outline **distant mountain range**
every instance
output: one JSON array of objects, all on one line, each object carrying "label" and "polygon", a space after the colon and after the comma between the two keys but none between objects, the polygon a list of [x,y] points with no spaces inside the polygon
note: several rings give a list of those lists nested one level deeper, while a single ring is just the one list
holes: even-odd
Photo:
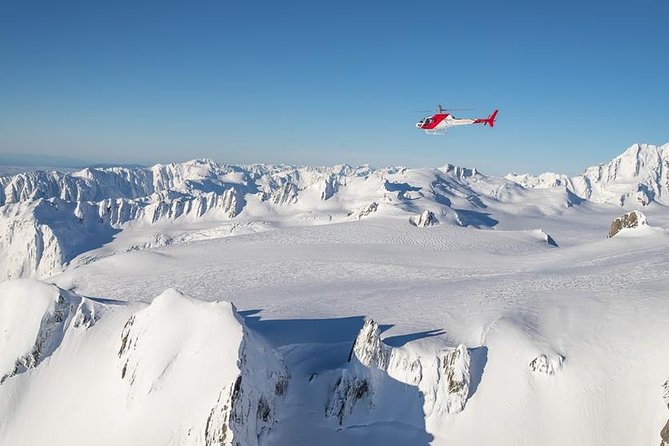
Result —
[{"label": "distant mountain range", "polygon": [[608,163],[586,169],[581,175],[573,177],[550,173],[537,176],[510,174],[505,177],[486,176],[476,170],[449,165],[438,168],[416,168],[392,167],[377,169],[366,166],[301,167],[282,165],[231,165],[202,160],[142,167],[90,167],[76,172],[36,171],[0,177],[0,253],[1,279],[17,277],[44,277],[60,270],[80,254],[103,245],[129,226],[146,227],[158,224],[187,225],[199,222],[234,221],[271,221],[283,224],[334,223],[375,216],[413,216],[429,210],[440,223],[476,227],[493,227],[508,215],[532,208],[531,212],[552,215],[584,202],[629,208],[669,204],[669,144],[658,146],[637,143]]}]

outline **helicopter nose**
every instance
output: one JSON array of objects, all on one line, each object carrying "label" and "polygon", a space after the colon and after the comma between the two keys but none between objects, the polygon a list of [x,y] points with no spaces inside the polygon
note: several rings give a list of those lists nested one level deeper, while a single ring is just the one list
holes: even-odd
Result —
[{"label": "helicopter nose", "polygon": [[417,128],[422,128],[423,123],[421,122],[417,122],[416,125]]}]

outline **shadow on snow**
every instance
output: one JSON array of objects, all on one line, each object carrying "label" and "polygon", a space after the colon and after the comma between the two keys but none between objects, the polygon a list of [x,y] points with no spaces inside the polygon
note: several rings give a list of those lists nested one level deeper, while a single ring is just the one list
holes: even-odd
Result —
[{"label": "shadow on snow", "polygon": [[[308,396],[306,405],[297,405],[298,410],[275,429],[271,444],[318,444],[322,446],[346,444],[383,445],[394,444],[429,445],[435,438],[425,430],[424,396],[418,387],[396,380],[380,369],[373,369],[368,372],[382,379],[374,381],[374,392],[355,404],[353,412],[347,415],[341,424],[335,419],[325,417],[323,410],[343,369],[347,368],[349,352],[365,320],[364,316],[316,319],[263,319],[259,314],[262,310],[255,309],[238,312],[244,317],[247,327],[262,336],[268,343],[281,352],[292,378],[289,390],[298,401]],[[440,334],[440,329],[389,338],[392,345],[403,345],[411,341]],[[393,325],[380,325],[382,333]],[[297,423],[304,428],[295,429],[293,423]],[[366,398],[373,398],[373,404]]]}]

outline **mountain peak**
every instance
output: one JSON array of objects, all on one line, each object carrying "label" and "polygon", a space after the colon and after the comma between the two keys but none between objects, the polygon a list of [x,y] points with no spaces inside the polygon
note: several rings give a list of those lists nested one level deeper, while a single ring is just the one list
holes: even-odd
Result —
[{"label": "mountain peak", "polygon": [[669,143],[660,146],[649,144],[636,143],[608,162],[586,168],[581,175],[573,177],[549,173],[545,173],[538,176],[513,174],[507,175],[506,179],[517,183],[526,188],[549,188],[558,186],[565,187],[580,198],[600,203],[616,204],[621,206],[632,205],[647,205],[654,201],[663,204],[669,204]]}]

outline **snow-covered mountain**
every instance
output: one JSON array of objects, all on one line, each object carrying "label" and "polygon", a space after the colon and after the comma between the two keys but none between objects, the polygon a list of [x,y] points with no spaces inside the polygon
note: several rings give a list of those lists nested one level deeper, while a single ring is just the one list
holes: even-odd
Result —
[{"label": "snow-covered mountain", "polygon": [[[0,444],[73,444],[72,432],[94,444],[257,445],[281,416],[281,407],[289,381],[289,376],[280,358],[255,333],[248,331],[233,305],[226,302],[204,302],[187,297],[174,290],[167,290],[145,306],[129,306],[122,302],[92,300],[41,282],[25,280],[0,284],[0,332],[5,333],[0,339]],[[37,419],[41,420],[39,429],[26,428]],[[48,367],[39,367],[43,361],[48,361]]]},{"label": "snow-covered mountain", "polygon": [[651,178],[650,160],[629,173],[619,161],[615,176],[587,197],[570,178],[555,175],[550,185],[529,177],[515,181],[449,165],[434,169],[349,167],[227,166],[204,160],[144,169],[92,169],[72,174],[34,173],[3,178],[3,204],[0,208],[0,273],[6,277],[35,276],[0,283],[0,444],[282,445],[287,444],[444,445],[459,444],[621,446],[667,442],[669,357],[666,352],[669,276],[669,211],[661,183],[646,182],[659,191],[648,205],[629,199],[597,202],[605,189],[614,197],[638,189],[635,179]]},{"label": "snow-covered mountain", "polygon": [[634,145],[606,165],[588,168],[581,176],[569,178],[563,175],[545,174],[540,176],[512,175],[502,178],[487,176],[475,170],[448,165],[440,168],[413,169],[397,167],[378,169],[365,166],[355,168],[347,165],[322,168],[267,165],[236,166],[201,160],[142,168],[89,168],[74,173],[30,172],[0,178],[0,279],[23,277],[47,277],[64,269],[78,256],[107,244],[122,231],[137,229],[153,232],[127,249],[171,243],[176,239],[165,234],[166,229],[229,222],[271,222],[280,225],[328,224],[382,215],[402,216],[419,227],[437,222],[461,226],[494,227],[501,221],[519,215],[554,215],[583,202],[638,206],[652,203],[669,204],[669,146]]},{"label": "snow-covered mountain", "polygon": [[505,178],[518,183],[527,188],[545,188],[566,187],[581,198],[598,203],[608,203],[622,205],[647,205],[653,202],[657,202],[665,205],[669,204],[669,144],[658,146],[646,144],[635,144],[609,162],[604,164],[587,168],[582,174],[571,178],[561,174],[547,173],[538,176],[510,174]]},{"label": "snow-covered mountain", "polygon": [[339,166],[327,168],[253,165],[244,167],[221,165],[209,160],[196,160],[180,164],[160,165],[145,169],[110,168],[106,169],[87,169],[71,174],[52,172],[35,172],[0,178],[3,189],[0,198],[0,250],[3,254],[1,279],[17,277],[45,277],[60,270],[77,256],[110,241],[115,234],[124,229],[217,222],[270,220],[303,224],[319,220],[326,222],[358,219],[375,213],[380,206],[406,213],[419,209],[414,202],[419,199],[426,206],[450,212],[452,221],[458,220],[457,211],[451,210],[453,202],[480,207],[479,195],[497,186],[475,171],[448,166],[441,169],[417,169],[391,168],[376,170],[366,167]]}]

